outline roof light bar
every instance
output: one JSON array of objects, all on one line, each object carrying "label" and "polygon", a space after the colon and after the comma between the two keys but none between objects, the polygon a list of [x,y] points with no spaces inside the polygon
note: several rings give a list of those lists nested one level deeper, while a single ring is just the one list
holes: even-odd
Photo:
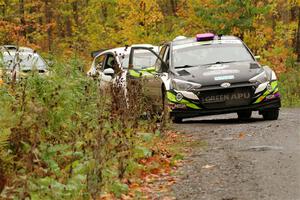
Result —
[{"label": "roof light bar", "polygon": [[203,41],[209,41],[214,39],[215,35],[212,33],[206,33],[202,34],[198,34],[197,33],[196,38],[198,42]]}]

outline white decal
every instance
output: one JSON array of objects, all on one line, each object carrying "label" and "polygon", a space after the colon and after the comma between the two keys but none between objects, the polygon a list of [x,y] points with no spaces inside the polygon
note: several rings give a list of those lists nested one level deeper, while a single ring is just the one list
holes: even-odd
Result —
[{"label": "white decal", "polygon": [[203,76],[214,76],[221,75],[232,74],[236,74],[240,73],[240,70],[228,70],[224,69],[222,70],[215,70],[207,72],[205,72],[204,71]]},{"label": "white decal", "polygon": [[220,70],[225,69],[231,66],[227,65],[221,64],[215,64],[217,65],[213,65],[207,69],[214,70]]},{"label": "white decal", "polygon": [[235,79],[234,75],[229,75],[225,76],[220,76],[213,78],[217,81],[224,80],[230,80]]}]

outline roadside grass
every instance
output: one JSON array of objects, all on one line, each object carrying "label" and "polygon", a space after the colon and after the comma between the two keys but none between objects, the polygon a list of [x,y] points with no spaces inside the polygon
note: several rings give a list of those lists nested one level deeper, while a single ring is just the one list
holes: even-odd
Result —
[{"label": "roadside grass", "polygon": [[282,103],[283,107],[300,107],[300,67],[298,67],[286,73],[281,74],[279,77],[279,87],[282,98]]},{"label": "roadside grass", "polygon": [[144,185],[151,179],[158,179],[161,174],[170,174],[174,167],[182,157],[180,150],[174,144],[178,142],[176,133],[168,132],[162,132],[162,128],[155,121],[139,119],[144,109],[141,100],[140,88],[135,85],[129,87],[129,110],[124,101],[124,93],[121,88],[114,86],[104,91],[99,89],[99,81],[87,78],[82,71],[82,63],[76,57],[68,60],[54,60],[49,76],[41,76],[34,72],[25,77],[21,77],[17,80],[3,83],[0,88],[0,199],[79,199],[107,199],[128,197],[132,198],[147,197],[147,190]]}]

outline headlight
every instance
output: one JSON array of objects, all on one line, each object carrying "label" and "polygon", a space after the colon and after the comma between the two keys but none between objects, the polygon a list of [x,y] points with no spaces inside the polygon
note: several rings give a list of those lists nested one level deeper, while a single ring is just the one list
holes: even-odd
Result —
[{"label": "headlight", "polygon": [[268,81],[268,77],[266,72],[264,70],[263,72],[256,76],[250,79],[249,81],[253,83],[257,83],[257,82],[261,84],[266,82]]},{"label": "headlight", "polygon": [[200,84],[191,82],[178,79],[173,79],[172,82],[173,88],[180,91],[187,91],[195,89],[197,89],[201,88],[202,85]]}]

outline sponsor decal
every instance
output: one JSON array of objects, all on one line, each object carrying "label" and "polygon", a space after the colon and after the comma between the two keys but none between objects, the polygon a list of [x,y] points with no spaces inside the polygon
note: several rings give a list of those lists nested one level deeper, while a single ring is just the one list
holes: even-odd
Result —
[{"label": "sponsor decal", "polygon": [[203,75],[204,76],[214,76],[223,75],[232,74],[236,74],[240,73],[240,70],[234,70],[236,69],[230,70],[223,69],[221,70],[213,70],[208,72],[204,72]]},{"label": "sponsor decal", "polygon": [[235,78],[235,76],[233,75],[228,75],[226,76],[218,76],[214,78],[215,81],[228,80],[236,79]]},{"label": "sponsor decal", "polygon": [[207,69],[214,70],[220,70],[225,69],[229,67],[229,65],[218,64],[214,65],[213,65]]},{"label": "sponsor decal", "polygon": [[202,98],[201,99],[202,103],[217,103],[222,102],[235,100],[248,99],[251,97],[251,94],[247,92],[243,92],[245,93],[238,93],[228,94],[224,94],[209,96]]}]

